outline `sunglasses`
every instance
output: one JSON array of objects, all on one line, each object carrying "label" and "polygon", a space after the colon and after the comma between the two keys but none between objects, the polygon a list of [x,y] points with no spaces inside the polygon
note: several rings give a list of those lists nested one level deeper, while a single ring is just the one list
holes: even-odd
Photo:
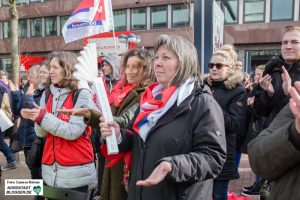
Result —
[{"label": "sunglasses", "polygon": [[209,63],[208,66],[209,69],[213,69],[213,68],[215,65],[217,69],[221,69],[225,66],[229,67],[228,66],[228,65],[223,64],[219,63]]}]

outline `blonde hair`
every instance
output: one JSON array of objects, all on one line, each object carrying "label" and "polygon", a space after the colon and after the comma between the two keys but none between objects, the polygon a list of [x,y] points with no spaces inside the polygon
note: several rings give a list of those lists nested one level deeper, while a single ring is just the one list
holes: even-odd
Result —
[{"label": "blonde hair", "polygon": [[28,74],[30,74],[34,73],[36,77],[37,76],[39,75],[40,65],[34,65],[30,67],[28,71]]},{"label": "blonde hair", "polygon": [[255,68],[263,71],[264,71],[265,67],[265,65],[260,65]]},{"label": "blonde hair", "polygon": [[76,89],[78,85],[78,81],[74,76],[73,78],[73,74],[75,71],[75,67],[74,67],[77,62],[77,58],[75,54],[71,52],[63,51],[56,51],[49,54],[49,61],[50,63],[53,58],[58,58],[59,65],[64,69],[65,73],[63,87],[68,88],[73,91],[76,90]]},{"label": "blonde hair", "polygon": [[213,53],[213,56],[221,56],[227,60],[229,66],[232,68],[237,60],[238,56],[233,45],[227,44],[224,45],[218,49]]},{"label": "blonde hair", "polygon": [[287,32],[291,32],[296,31],[300,32],[300,26],[285,26],[283,30],[282,29],[281,39],[283,39],[283,37]]},{"label": "blonde hair", "polygon": [[188,78],[193,77],[199,80],[200,80],[200,73],[197,50],[194,45],[189,41],[179,36],[169,35],[161,35],[155,40],[154,51],[155,55],[161,46],[164,46],[169,50],[178,58],[179,62],[176,73],[175,74],[172,78],[168,84],[168,87],[174,85],[180,85],[185,82]]}]

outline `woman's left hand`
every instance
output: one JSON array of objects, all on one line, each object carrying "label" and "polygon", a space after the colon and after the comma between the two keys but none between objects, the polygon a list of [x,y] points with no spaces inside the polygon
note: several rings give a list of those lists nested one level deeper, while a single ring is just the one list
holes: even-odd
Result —
[{"label": "woman's left hand", "polygon": [[26,119],[31,119],[29,120],[35,121],[35,119],[39,116],[40,110],[41,108],[35,104],[34,103],[34,108],[32,109],[26,109],[26,108],[21,110],[21,116]]},{"label": "woman's left hand", "polygon": [[166,161],[163,161],[156,167],[149,177],[145,180],[143,180],[137,181],[136,185],[141,186],[149,187],[150,186],[156,185],[162,181],[168,173],[172,171],[172,167],[170,163]]}]

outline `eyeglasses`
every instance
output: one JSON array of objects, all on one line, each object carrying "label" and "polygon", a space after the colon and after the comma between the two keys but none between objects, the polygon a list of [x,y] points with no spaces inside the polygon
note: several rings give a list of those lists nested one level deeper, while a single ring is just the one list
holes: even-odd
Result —
[{"label": "eyeglasses", "polygon": [[209,63],[208,66],[209,69],[213,69],[213,68],[215,65],[217,69],[222,69],[225,65],[227,67],[229,66],[221,63]]}]

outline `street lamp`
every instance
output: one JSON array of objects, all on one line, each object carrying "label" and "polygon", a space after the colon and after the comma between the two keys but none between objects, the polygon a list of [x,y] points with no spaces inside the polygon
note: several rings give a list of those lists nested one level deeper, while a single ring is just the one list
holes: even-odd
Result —
[{"label": "street lamp", "polygon": [[124,43],[126,43],[127,50],[129,49],[128,46],[129,48],[129,43],[132,43],[136,45],[136,44],[140,43],[141,39],[140,36],[133,33],[131,33],[127,35],[125,34],[120,34],[118,37],[119,42]]}]

